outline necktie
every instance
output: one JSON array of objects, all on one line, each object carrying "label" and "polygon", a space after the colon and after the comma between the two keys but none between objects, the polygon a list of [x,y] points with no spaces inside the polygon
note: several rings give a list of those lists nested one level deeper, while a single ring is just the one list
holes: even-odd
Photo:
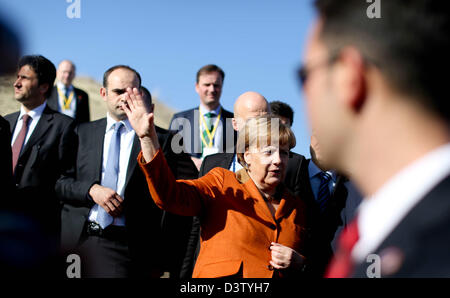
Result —
[{"label": "necktie", "polygon": [[[209,136],[207,130],[208,129],[210,133],[212,133],[213,127],[211,119],[216,116],[215,113],[209,112],[204,115],[205,125],[205,126],[203,129],[203,133],[202,131],[204,141],[208,144],[208,145],[214,141],[209,138]],[[206,146],[203,141],[202,144],[202,149]],[[212,138],[214,137],[212,136],[211,136]]]},{"label": "necktie", "polygon": [[322,213],[324,211],[327,203],[330,197],[329,183],[331,179],[331,175],[326,172],[322,172],[320,173],[319,173],[321,181],[321,184],[320,184],[318,193],[317,198],[318,205]]},{"label": "necktie", "polygon": [[338,249],[335,255],[331,261],[327,269],[325,276],[327,278],[344,278],[350,276],[354,265],[351,257],[351,253],[354,246],[357,242],[359,238],[357,223],[357,218],[355,218],[343,231],[339,238],[339,244]]},{"label": "necktie", "polygon": [[30,120],[33,120],[32,119],[28,114],[24,114],[22,118],[22,127],[12,147],[13,159],[13,163],[12,168],[13,166],[13,171],[14,173],[17,164],[20,153],[24,144],[25,139],[28,131]]},{"label": "necktie", "polygon": [[[120,140],[121,136],[120,131],[124,123],[118,122],[114,124],[114,132],[111,138],[105,172],[103,180],[102,185],[117,191],[117,185],[119,169],[120,145]],[[103,229],[109,225],[114,221],[113,217],[106,212],[102,207],[98,206],[97,222]]]}]

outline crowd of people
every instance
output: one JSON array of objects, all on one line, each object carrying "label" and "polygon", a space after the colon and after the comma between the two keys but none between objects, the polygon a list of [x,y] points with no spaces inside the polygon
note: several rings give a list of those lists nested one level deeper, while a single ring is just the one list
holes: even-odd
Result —
[{"label": "crowd of people", "polygon": [[[226,71],[213,64],[204,65],[197,71],[195,88],[200,100],[195,108],[174,114],[168,130],[154,125],[155,110],[151,95],[137,70],[127,65],[115,65],[105,70],[100,94],[106,106],[106,118],[90,121],[88,93],[71,85],[77,71],[71,60],[62,60],[57,67],[42,55],[24,55],[17,63],[13,97],[20,103],[20,111],[0,117],[0,142],[3,159],[0,181],[4,199],[0,213],[2,220],[0,230],[0,275],[21,277],[35,275],[46,278],[67,278],[66,256],[75,254],[81,258],[81,278],[142,278],[239,277],[248,278],[359,277],[450,277],[449,249],[450,191],[450,111],[443,77],[433,71],[449,61],[449,12],[446,5],[432,0],[395,1],[383,2],[382,20],[367,19],[365,4],[358,1],[316,0],[318,16],[310,31],[303,64],[298,73],[305,97],[311,132],[309,159],[291,151],[297,140],[291,128],[295,114],[290,106],[279,100],[268,101],[261,93],[246,91],[236,99],[232,112],[225,110],[220,101]],[[13,67],[5,63],[0,69],[7,74]],[[0,52],[15,52],[2,46]]]}]

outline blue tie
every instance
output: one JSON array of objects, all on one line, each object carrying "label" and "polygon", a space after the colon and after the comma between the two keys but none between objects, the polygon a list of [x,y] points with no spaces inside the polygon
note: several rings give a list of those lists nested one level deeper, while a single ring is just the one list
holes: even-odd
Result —
[{"label": "blue tie", "polygon": [[321,172],[319,174],[321,181],[317,197],[318,206],[319,206],[321,212],[323,212],[330,197],[329,184],[329,183],[331,179],[331,175],[326,172]]},{"label": "blue tie", "polygon": [[[119,169],[120,145],[120,138],[121,136],[120,131],[123,125],[122,121],[114,124],[114,132],[111,138],[105,172],[103,180],[102,185],[117,191],[117,185]],[[97,222],[103,229],[109,225],[114,221],[113,217],[106,212],[102,207],[98,206]]]}]

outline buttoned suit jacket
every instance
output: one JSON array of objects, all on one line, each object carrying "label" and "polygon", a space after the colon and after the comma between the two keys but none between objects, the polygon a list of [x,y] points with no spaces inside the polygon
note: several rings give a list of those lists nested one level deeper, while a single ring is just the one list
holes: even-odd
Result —
[{"label": "buttoned suit jacket", "polygon": [[150,191],[155,202],[160,208],[177,214],[191,216],[199,216],[201,223],[201,249],[194,270],[193,277],[223,277],[239,274],[245,277],[276,277],[280,272],[271,270],[269,263],[271,256],[269,246],[272,241],[288,246],[302,253],[307,231],[305,210],[303,202],[294,197],[285,187],[281,191],[280,203],[274,218],[269,210],[257,187],[243,169],[236,174],[223,168],[215,168],[203,177],[193,180],[175,180],[160,150],[149,163],[143,164],[141,154],[138,160],[148,182]]},{"label": "buttoned suit jacket", "polygon": [[402,278],[415,278],[450,277],[450,228],[450,175],[444,179],[418,202],[406,215],[394,229],[372,253],[377,255],[380,259],[378,264],[374,264],[376,258],[367,260],[357,265],[353,273],[353,277],[364,278],[368,277],[367,271],[373,274],[375,266],[380,265],[378,273],[381,273],[381,277]]},{"label": "buttoned suit jacket", "polygon": [[[198,217],[194,217],[187,248],[187,252],[183,262],[183,266],[180,275],[181,278],[187,278],[191,276],[199,252],[200,246],[199,237],[200,239],[200,222]],[[288,162],[284,184],[296,197],[301,196],[300,192],[301,190],[299,180],[301,177],[301,165],[305,160],[304,156],[290,151],[290,156]],[[205,175],[215,167],[220,167],[229,170],[235,157],[235,153],[218,153],[212,155],[206,156],[203,160],[199,173],[199,178]]]},{"label": "buttoned suit jacket", "polygon": [[[195,114],[199,112],[199,107],[177,113],[171,118],[170,129],[178,132],[183,131],[183,140],[185,147],[187,153],[194,157],[201,158],[202,154],[202,149],[201,138],[199,130],[200,123],[198,117],[196,119]],[[222,108],[222,112],[220,121],[222,122],[223,132],[222,138],[223,150],[222,152],[234,152],[236,141],[236,132],[232,126],[231,120],[234,116],[232,113]],[[229,140],[227,143],[227,133],[230,134]],[[188,123],[190,127],[186,127]],[[231,119],[228,121],[225,119]],[[234,138],[231,140],[231,136]]]},{"label": "buttoned suit jacket", "polygon": [[[76,129],[77,143],[77,151],[76,160],[72,162],[72,167],[58,179],[56,190],[60,200],[63,204],[62,213],[62,231],[61,236],[63,248],[68,251],[74,250],[83,238],[83,231],[89,215],[90,210],[96,203],[88,196],[89,190],[93,184],[101,184],[101,178],[103,154],[103,147],[107,121],[103,118],[92,122],[80,124]],[[167,242],[162,232],[164,214],[153,202],[150,196],[145,178],[137,165],[137,157],[140,150],[140,141],[135,135],[129,159],[124,190],[123,212],[125,219],[128,241],[128,246],[132,262],[132,272],[144,276],[153,276],[164,269],[164,262],[170,262],[165,253]],[[171,150],[170,145],[173,133],[158,127],[156,129],[161,146],[170,161],[170,166],[177,177],[192,178],[192,171],[195,167],[187,154],[176,154]]]},{"label": "buttoned suit jacket", "polygon": [[304,196],[310,213],[311,225],[311,241],[313,245],[309,246],[308,255],[312,257],[311,264],[308,268],[308,275],[316,277],[322,277],[336,249],[336,243],[342,229],[352,220],[361,201],[362,197],[358,190],[349,181],[345,176],[338,175],[335,186],[324,211],[321,212],[318,205],[315,200],[311,185],[308,168],[310,159],[302,163],[301,172],[301,176],[299,181],[300,191]]},{"label": "buttoned suit jacket", "polygon": [[[74,136],[73,134],[74,122],[70,117],[63,115],[53,110],[46,106],[33,132],[24,146],[19,156],[13,178],[13,183],[15,184],[16,196],[12,203],[14,208],[24,213],[40,223],[43,229],[52,234],[59,234],[60,228],[60,204],[55,193],[55,183],[63,171],[70,166],[69,162],[74,154],[73,146]],[[5,117],[9,122],[12,134],[15,128],[20,113],[16,112]]]},{"label": "buttoned suit jacket", "polygon": [[[78,123],[88,122],[90,121],[89,98],[88,94],[84,91],[75,87],[74,88],[74,97],[76,101],[76,108],[74,120]],[[47,103],[49,107],[56,111],[59,111],[58,106],[59,108],[59,100],[58,91],[56,86],[54,86],[51,95],[48,99]]]}]

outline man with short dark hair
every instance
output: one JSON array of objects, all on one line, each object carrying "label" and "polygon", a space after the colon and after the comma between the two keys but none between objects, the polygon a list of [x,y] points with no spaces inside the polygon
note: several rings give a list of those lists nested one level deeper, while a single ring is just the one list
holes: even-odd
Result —
[{"label": "man with short dark hair", "polygon": [[71,85],[76,74],[76,68],[74,63],[69,60],[62,60],[58,66],[56,76],[57,79],[56,84],[52,89],[52,93],[48,100],[48,103],[51,108],[75,119],[77,123],[90,122],[89,99],[88,94],[84,91]]},{"label": "man with short dark hair", "polygon": [[279,101],[273,101],[271,102],[270,103],[270,108],[273,115],[275,115],[280,118],[281,122],[285,125],[287,125],[290,127],[292,126],[294,119],[294,113],[291,107],[287,104],[283,102]]},{"label": "man with short dark hair", "polygon": [[318,17],[312,29],[305,53],[305,63],[299,73],[307,99],[306,104],[311,127],[321,146],[322,162],[325,167],[334,168],[349,175],[366,197],[358,210],[357,219],[343,232],[337,254],[328,269],[326,277],[380,277],[450,277],[450,229],[450,134],[449,130],[450,112],[446,77],[436,70],[448,64],[450,13],[448,4],[439,0],[383,1],[380,19],[370,19],[367,15],[368,4],[363,1],[317,0]]},{"label": "man with short dark hair", "polygon": [[[17,78],[14,84],[14,97],[21,105],[20,111],[6,116],[11,128],[12,136],[11,143],[13,155],[12,160],[13,179],[16,190],[16,196],[10,200],[13,208],[38,223],[39,227],[50,239],[49,255],[56,255],[60,229],[60,205],[54,190],[56,181],[67,166],[73,155],[73,130],[74,124],[71,118],[52,110],[47,106],[46,101],[51,92],[56,72],[54,65],[49,60],[42,56],[24,56],[19,60]],[[43,239],[42,244],[48,241]]]},{"label": "man with short dark hair", "polygon": [[[163,211],[156,206],[151,199],[145,178],[137,165],[137,157],[140,150],[139,140],[130,124],[122,107],[127,88],[141,88],[141,77],[137,71],[125,65],[118,65],[106,70],[104,77],[104,86],[99,90],[107,108],[107,117],[88,123],[81,123],[77,128],[77,157],[72,163],[72,167],[58,180],[56,188],[59,197],[63,203],[62,245],[66,251],[79,253],[83,262],[82,277],[118,278],[131,277],[159,277],[162,273],[166,262],[173,261],[165,259],[165,237],[162,232]],[[170,147],[172,135],[164,129],[157,128],[158,137],[175,176],[179,178],[193,178],[196,173],[195,167],[188,156],[174,154]],[[179,175],[177,169],[187,169],[190,163],[193,174],[189,177]],[[146,102],[153,111],[154,106],[149,93],[145,92]]]},{"label": "man with short dark hair", "polygon": [[211,64],[202,67],[197,73],[196,78],[195,90],[198,94],[200,99],[200,103],[199,107],[177,113],[173,117],[170,125],[170,129],[182,132],[184,143],[184,150],[191,155],[192,159],[199,169],[203,158],[208,155],[221,152],[232,152],[236,138],[230,120],[234,117],[232,113],[226,110],[221,106],[220,101],[225,74],[221,68],[215,65]]}]

